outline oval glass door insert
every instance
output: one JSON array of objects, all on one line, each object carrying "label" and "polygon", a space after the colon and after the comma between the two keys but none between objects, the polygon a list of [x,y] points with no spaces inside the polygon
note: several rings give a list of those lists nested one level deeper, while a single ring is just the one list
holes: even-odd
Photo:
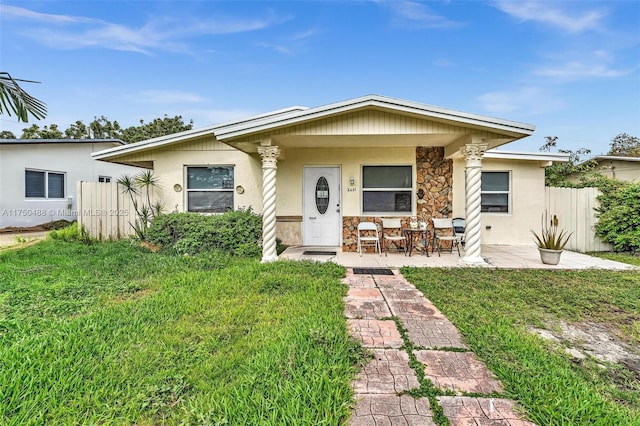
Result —
[{"label": "oval glass door insert", "polygon": [[316,184],[315,195],[316,208],[320,214],[325,214],[328,208],[329,202],[329,187],[327,179],[321,175]]}]

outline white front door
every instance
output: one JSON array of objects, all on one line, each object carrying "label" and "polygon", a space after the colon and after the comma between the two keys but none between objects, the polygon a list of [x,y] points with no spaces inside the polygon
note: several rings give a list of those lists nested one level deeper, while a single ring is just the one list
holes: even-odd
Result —
[{"label": "white front door", "polygon": [[341,218],[340,167],[304,167],[303,218],[303,245],[310,246],[340,246]]}]

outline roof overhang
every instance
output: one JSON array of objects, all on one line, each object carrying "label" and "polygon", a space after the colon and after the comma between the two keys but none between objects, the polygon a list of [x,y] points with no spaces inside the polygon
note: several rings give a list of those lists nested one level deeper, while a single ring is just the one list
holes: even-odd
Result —
[{"label": "roof overhang", "polygon": [[[217,140],[247,153],[255,153],[260,145],[278,145],[284,149],[297,148],[366,148],[430,146],[444,146],[453,153],[461,146],[479,140],[471,138],[471,134],[488,135],[489,149],[528,136],[534,132],[536,126],[491,117],[468,113],[377,95],[371,95],[313,108],[296,106],[221,124],[187,131],[93,153],[95,160],[117,161],[129,155],[168,146],[203,137],[213,137]],[[347,117],[351,114],[368,111],[387,113],[394,117],[409,118],[424,122],[433,122],[437,128],[441,123],[444,130],[417,132],[389,131],[378,134],[374,131],[359,132],[307,133],[287,133],[289,129],[299,126],[312,126],[327,119]],[[465,132],[454,132],[445,130],[452,125]]]}]

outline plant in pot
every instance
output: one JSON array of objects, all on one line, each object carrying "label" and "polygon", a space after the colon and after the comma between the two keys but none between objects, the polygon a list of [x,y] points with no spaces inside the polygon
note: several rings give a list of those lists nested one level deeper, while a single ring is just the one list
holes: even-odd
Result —
[{"label": "plant in pot", "polygon": [[550,220],[546,212],[544,212],[542,219],[541,233],[539,234],[531,230],[540,253],[541,261],[546,264],[554,265],[558,265],[563,250],[573,233],[559,228],[559,222],[558,217],[554,214]]}]

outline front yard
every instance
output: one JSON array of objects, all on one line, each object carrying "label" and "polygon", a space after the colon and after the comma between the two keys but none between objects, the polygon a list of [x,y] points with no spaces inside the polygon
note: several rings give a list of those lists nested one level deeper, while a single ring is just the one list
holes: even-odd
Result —
[{"label": "front yard", "polygon": [[350,341],[344,324],[342,298],[347,289],[339,282],[345,271],[336,265],[282,263],[262,265],[257,260],[239,260],[218,256],[188,257],[154,254],[125,242],[90,244],[47,241],[23,249],[0,254],[0,425],[59,424],[250,424],[338,424],[349,416],[352,396],[350,382],[361,353],[359,347]]},{"label": "front yard", "polygon": [[[257,260],[235,259],[220,255],[182,256],[155,254],[127,242],[87,244],[49,240],[23,249],[0,251],[0,425],[50,424],[311,425],[339,425],[347,421],[352,405],[351,379],[366,355],[347,335],[342,298],[347,288],[340,281],[345,269],[332,264],[281,262],[261,265]],[[506,389],[506,396],[518,401],[538,425],[640,425],[640,274],[636,272],[582,271],[517,271],[469,269],[404,268],[402,272],[456,325],[474,352],[498,375]],[[602,354],[576,331],[604,333],[623,350],[616,361],[598,359]]]}]

